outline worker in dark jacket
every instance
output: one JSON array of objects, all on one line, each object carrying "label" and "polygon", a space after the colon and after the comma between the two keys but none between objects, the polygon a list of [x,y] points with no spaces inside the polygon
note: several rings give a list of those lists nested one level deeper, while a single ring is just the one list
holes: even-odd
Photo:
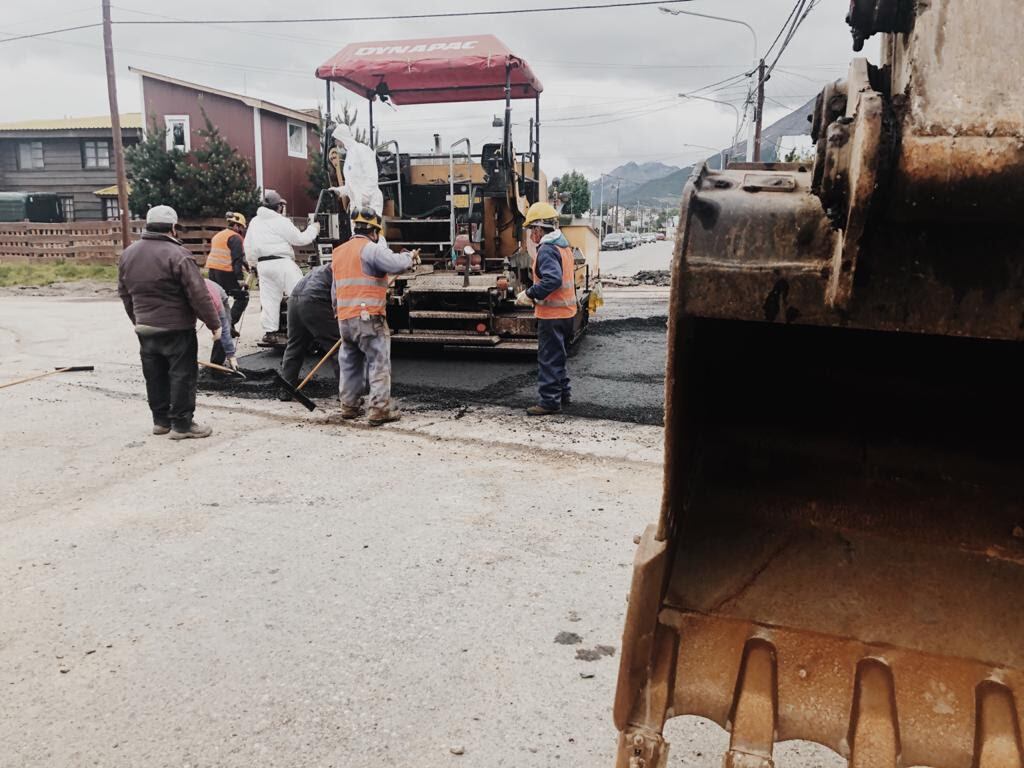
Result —
[{"label": "worker in dark jacket", "polygon": [[206,262],[209,279],[221,286],[231,299],[230,312],[232,337],[238,337],[236,327],[249,302],[249,292],[246,285],[249,269],[246,262],[243,237],[246,230],[246,218],[242,213],[228,212],[225,216],[228,227],[213,236]]},{"label": "worker in dark jacket", "polygon": [[138,337],[148,400],[153,419],[153,435],[170,434],[171,439],[200,438],[209,436],[212,430],[193,421],[196,394],[198,346],[196,332],[197,317],[209,328],[215,341],[221,337],[220,319],[196,263],[189,252],[176,237],[177,214],[172,207],[161,205],[149,209],[142,238],[125,249],[118,263],[118,292]]},{"label": "worker in dark jacket", "polygon": [[[295,285],[290,295],[287,310],[287,320],[288,338],[281,365],[281,375],[288,383],[295,385],[307,351],[311,343],[315,342],[325,353],[334,347],[339,338],[339,328],[332,305],[332,292],[333,273],[330,265],[323,265],[312,270]],[[337,378],[339,371],[338,357],[334,356],[330,361]],[[284,391],[280,397],[286,401],[291,397]]]},{"label": "worker in dark jacket", "polygon": [[538,403],[528,408],[526,413],[532,416],[543,416],[558,413],[562,408],[571,404],[571,391],[567,368],[567,352],[572,338],[578,306],[575,288],[575,260],[572,248],[558,227],[558,214],[552,206],[539,201],[530,207],[524,221],[530,240],[536,247],[532,273],[533,284],[517,296],[516,305],[533,306],[538,325]]}]

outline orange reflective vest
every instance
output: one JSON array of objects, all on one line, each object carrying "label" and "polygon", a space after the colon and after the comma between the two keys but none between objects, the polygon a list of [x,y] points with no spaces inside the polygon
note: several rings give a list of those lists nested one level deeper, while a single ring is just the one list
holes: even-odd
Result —
[{"label": "orange reflective vest", "polygon": [[238,234],[230,229],[224,229],[216,234],[212,239],[209,253],[206,260],[206,265],[207,269],[220,271],[233,272],[232,258],[230,248],[228,244],[229,239]]},{"label": "orange reflective vest", "polygon": [[[578,308],[575,290],[575,262],[572,248],[558,246],[558,250],[561,256],[562,268],[562,285],[544,299],[535,301],[535,317],[539,319],[562,319],[574,317]],[[537,255],[533,259],[532,268],[534,285],[540,283],[541,279],[537,272]]]},{"label": "orange reflective vest", "polygon": [[358,235],[332,250],[332,271],[334,279],[338,320],[357,318],[364,308],[370,315],[385,315],[388,284],[388,277],[377,277],[364,273],[360,254],[370,241],[366,238]]}]

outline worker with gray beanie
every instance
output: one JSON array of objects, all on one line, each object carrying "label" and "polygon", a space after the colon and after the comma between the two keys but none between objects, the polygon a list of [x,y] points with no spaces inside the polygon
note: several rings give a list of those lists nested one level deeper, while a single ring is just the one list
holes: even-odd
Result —
[{"label": "worker with gray beanie", "polygon": [[125,249],[118,262],[118,292],[138,337],[149,406],[152,413],[154,435],[170,434],[171,440],[208,437],[212,430],[193,421],[196,395],[198,345],[196,331],[197,318],[207,326],[216,341],[221,335],[220,319],[192,254],[177,237],[177,215],[174,208],[159,204],[147,212],[145,229],[140,239]]}]

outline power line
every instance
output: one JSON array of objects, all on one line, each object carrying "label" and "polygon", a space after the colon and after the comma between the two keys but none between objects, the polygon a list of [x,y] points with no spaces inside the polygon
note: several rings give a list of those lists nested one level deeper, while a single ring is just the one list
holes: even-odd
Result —
[{"label": "power line", "polygon": [[793,39],[797,31],[814,8],[819,4],[820,0],[801,0],[799,10],[796,17],[794,17],[787,35],[772,63],[767,69],[766,76],[770,76],[772,72]]},{"label": "power line", "polygon": [[798,9],[802,5],[802,0],[797,0],[772,43],[765,52],[762,58],[766,58],[771,55],[772,51],[781,38],[786,29],[791,22]]},{"label": "power line", "polygon": [[[336,41],[305,36],[287,35],[276,32],[260,32],[252,30],[232,30],[232,34],[239,34],[276,40],[285,40],[322,45],[326,48],[336,49]],[[170,21],[186,22],[189,20],[180,17],[138,10],[118,5],[112,5],[114,9],[132,14]],[[211,29],[230,29],[230,27],[218,26],[210,23]]]},{"label": "power line", "polygon": [[543,8],[525,8],[409,14],[343,17],[322,17],[267,19],[194,19],[147,21],[139,20],[115,21],[116,24],[147,25],[173,24],[180,25],[219,24],[278,24],[417,20],[440,18],[458,18],[594,10],[677,4],[689,2],[693,0],[633,0],[628,2],[547,7]]},{"label": "power line", "polygon": [[0,43],[6,43],[26,39],[37,38],[60,33],[65,32],[101,27],[103,23],[91,23],[87,24],[74,26],[33,33],[19,35],[0,39]]}]

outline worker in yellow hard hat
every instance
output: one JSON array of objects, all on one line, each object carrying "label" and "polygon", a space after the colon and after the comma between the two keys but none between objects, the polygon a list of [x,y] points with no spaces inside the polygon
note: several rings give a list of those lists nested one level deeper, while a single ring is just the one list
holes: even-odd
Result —
[{"label": "worker in yellow hard hat", "polygon": [[210,250],[206,260],[209,279],[221,287],[232,300],[230,308],[231,328],[231,335],[237,337],[238,333],[236,327],[249,302],[249,293],[246,283],[249,269],[246,262],[243,238],[246,232],[247,220],[242,213],[230,211],[225,214],[226,228],[215,234],[210,243]]},{"label": "worker in yellow hard hat", "polygon": [[575,287],[575,263],[573,250],[558,227],[558,213],[549,203],[537,202],[529,207],[524,223],[529,240],[537,246],[532,265],[532,285],[517,296],[516,305],[533,306],[538,326],[538,403],[527,409],[527,414],[534,416],[552,415],[571,403],[571,390],[566,368],[568,346],[572,338],[578,305]]},{"label": "worker in yellow hard hat", "polygon": [[397,420],[401,417],[391,402],[390,335],[386,319],[389,276],[403,273],[419,263],[419,251],[395,253],[381,241],[383,225],[380,215],[367,206],[351,212],[352,237],[332,251],[333,303],[342,345],[339,350],[339,389],[342,419],[354,419],[360,415],[364,392],[368,390],[368,422],[372,427]]}]

